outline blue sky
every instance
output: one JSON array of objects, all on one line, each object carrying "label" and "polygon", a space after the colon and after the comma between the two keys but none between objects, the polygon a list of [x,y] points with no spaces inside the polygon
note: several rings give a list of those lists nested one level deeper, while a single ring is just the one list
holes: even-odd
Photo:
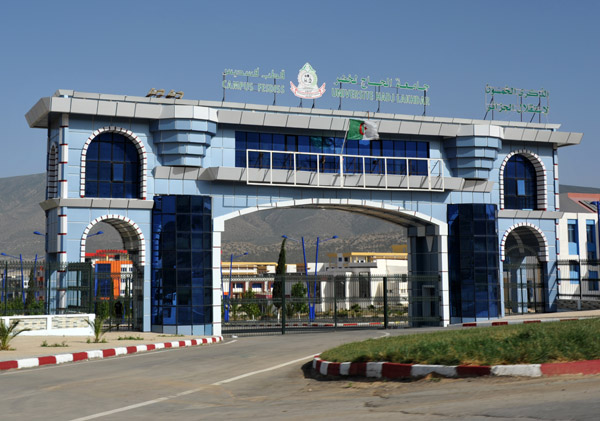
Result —
[{"label": "blue sky", "polygon": [[[144,96],[151,87],[185,91],[185,99],[221,100],[221,74],[224,68],[286,70],[286,84],[295,79],[298,70],[308,61],[317,70],[320,84],[326,82],[328,90],[316,107],[337,109],[338,100],[331,97],[330,87],[338,76],[349,73],[376,78],[393,78],[430,85],[428,115],[450,117],[483,118],[485,84],[532,89],[544,88],[550,92],[549,122],[562,124],[561,130],[585,133],[581,145],[559,150],[560,179],[563,184],[596,186],[600,131],[595,89],[600,61],[600,3],[593,1],[392,1],[224,1],[96,1],[21,1],[4,3],[0,21],[1,80],[0,115],[2,124],[0,178],[45,171],[45,131],[27,127],[24,115],[40,97],[52,95],[56,89]],[[273,96],[255,93],[241,94],[228,91],[228,101],[270,104]],[[414,105],[382,104],[381,112],[420,114],[422,109]],[[344,100],[343,109],[376,111],[377,103]],[[277,99],[280,105],[298,105],[298,100],[288,92]],[[519,120],[515,112],[500,118]]]}]

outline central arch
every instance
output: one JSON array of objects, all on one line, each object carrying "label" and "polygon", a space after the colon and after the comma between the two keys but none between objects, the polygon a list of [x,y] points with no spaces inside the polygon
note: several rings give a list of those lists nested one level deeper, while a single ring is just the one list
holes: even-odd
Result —
[{"label": "central arch", "polygon": [[[447,240],[448,226],[446,222],[417,211],[407,210],[398,206],[375,201],[350,199],[310,198],[311,199],[288,200],[257,205],[227,213],[213,218],[213,280],[215,287],[221,284],[220,260],[221,254],[221,233],[225,231],[225,221],[241,216],[264,210],[295,208],[340,210],[370,216],[409,228],[409,273],[418,274],[439,274],[441,282],[439,290],[440,300],[439,312],[444,326],[450,324],[448,257],[448,244]],[[218,310],[213,313],[215,324],[215,330],[221,331],[220,304],[213,303]]]}]

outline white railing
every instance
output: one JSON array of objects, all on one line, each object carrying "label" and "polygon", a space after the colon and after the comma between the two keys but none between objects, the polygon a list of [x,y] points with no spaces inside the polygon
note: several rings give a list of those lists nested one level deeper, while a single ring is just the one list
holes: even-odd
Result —
[{"label": "white railing", "polygon": [[424,158],[351,155],[246,149],[246,182],[250,185],[298,186],[307,187],[399,190],[444,191],[445,186],[441,159]]}]

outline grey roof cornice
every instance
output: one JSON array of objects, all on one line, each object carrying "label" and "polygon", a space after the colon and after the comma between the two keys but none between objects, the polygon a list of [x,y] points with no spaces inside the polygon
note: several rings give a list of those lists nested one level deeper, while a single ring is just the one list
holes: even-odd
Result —
[{"label": "grey roof cornice", "polygon": [[48,121],[47,116],[51,113],[77,114],[110,117],[150,119],[179,118],[201,119],[223,124],[276,127],[296,129],[300,128],[333,131],[346,131],[349,117],[381,120],[379,133],[405,135],[417,135],[451,137],[474,135],[499,137],[506,141],[541,142],[563,146],[580,143],[584,134],[572,132],[559,132],[560,124],[550,124],[424,116],[382,113],[368,113],[361,111],[318,109],[213,101],[157,98],[80,92],[69,90],[59,90],[51,97],[41,98],[25,115],[30,127],[47,128]]}]

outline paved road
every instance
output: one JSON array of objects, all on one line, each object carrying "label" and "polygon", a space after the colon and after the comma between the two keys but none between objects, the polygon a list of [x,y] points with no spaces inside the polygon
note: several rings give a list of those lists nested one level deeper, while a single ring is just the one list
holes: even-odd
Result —
[{"label": "paved road", "polygon": [[[110,359],[0,373],[0,420],[10,420],[163,419],[187,418],[192,419],[279,419],[342,418],[351,419],[393,417],[400,420],[459,419],[473,420],[508,419],[540,420],[597,419],[600,412],[600,376],[574,376],[545,379],[499,379],[495,378],[424,380],[413,382],[320,381],[305,377],[301,367],[312,355],[337,344],[385,335],[383,331],[354,331],[347,332],[240,338],[216,345],[153,352]],[[401,330],[390,334],[405,334],[411,331]]]}]

